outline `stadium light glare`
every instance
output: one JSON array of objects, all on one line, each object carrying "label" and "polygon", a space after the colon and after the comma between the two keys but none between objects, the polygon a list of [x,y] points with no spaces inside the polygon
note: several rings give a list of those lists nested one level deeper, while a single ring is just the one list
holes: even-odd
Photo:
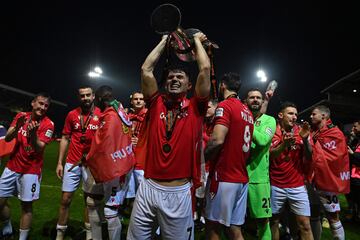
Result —
[{"label": "stadium light glare", "polygon": [[357,89],[353,89],[353,92],[356,93],[357,91]]},{"label": "stadium light glare", "polygon": [[101,75],[103,72],[101,68],[97,66],[97,67],[94,68],[94,72],[95,72]]},{"label": "stadium light glare", "polygon": [[266,77],[266,75],[264,71],[262,70],[258,70],[257,72],[257,76],[258,78],[262,78]]},{"label": "stadium light glare", "polygon": [[100,74],[96,72],[90,71],[88,74],[89,77],[91,78],[95,78],[100,77]]},{"label": "stadium light glare", "polygon": [[258,70],[256,74],[259,79],[260,77],[260,81],[262,82],[266,82],[267,81],[267,77],[265,72],[264,71],[260,69],[261,70]]}]

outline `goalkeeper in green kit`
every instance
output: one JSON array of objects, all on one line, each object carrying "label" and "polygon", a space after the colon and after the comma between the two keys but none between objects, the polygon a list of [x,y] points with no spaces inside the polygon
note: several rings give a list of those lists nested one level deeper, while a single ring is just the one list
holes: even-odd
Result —
[{"label": "goalkeeper in green kit", "polygon": [[[260,90],[256,89],[253,89],[247,92],[246,103],[254,118],[254,129],[251,147],[251,156],[247,165],[247,170],[249,178],[248,193],[248,205],[250,212],[250,216],[256,220],[257,223],[258,239],[271,239],[271,231],[269,223],[269,219],[272,215],[270,203],[270,192],[269,165],[269,150],[272,138],[275,132],[276,126],[276,122],[274,118],[261,112],[266,112],[262,108],[264,100],[263,96]],[[267,101],[271,96],[272,94],[269,96],[267,91]]]}]

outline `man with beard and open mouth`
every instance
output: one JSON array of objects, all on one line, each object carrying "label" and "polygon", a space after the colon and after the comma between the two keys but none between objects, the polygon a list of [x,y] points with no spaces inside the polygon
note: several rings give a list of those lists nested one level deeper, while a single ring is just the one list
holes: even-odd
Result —
[{"label": "man with beard and open mouth", "polygon": [[280,110],[278,114],[278,122],[274,136],[270,148],[270,170],[271,192],[271,202],[272,214],[271,223],[272,239],[279,239],[279,229],[280,215],[284,209],[285,203],[288,202],[290,209],[295,215],[297,225],[300,231],[301,239],[307,239],[312,240],[313,236],[310,225],[310,207],[308,195],[305,185],[305,179],[304,174],[305,172],[304,165],[309,164],[311,157],[310,149],[308,139],[309,124],[305,123],[301,129],[296,123],[298,113],[296,105],[290,102],[285,102],[280,105]]},{"label": "man with beard and open mouth", "polygon": [[[198,166],[198,159],[201,141],[201,126],[206,113],[210,87],[210,60],[201,42],[207,39],[203,33],[199,32],[193,35],[195,46],[194,50],[199,71],[195,86],[195,95],[189,99],[185,96],[192,87],[188,72],[184,68],[174,67],[168,68],[165,74],[165,93],[161,95],[153,72],[156,64],[166,47],[167,38],[165,34],[160,42],[147,57],[141,68],[142,86],[142,91],[149,109],[147,114],[146,127],[137,144],[135,153],[137,161],[144,161],[144,178],[137,191],[129,225],[127,239],[152,239],[158,226],[160,226],[161,234],[164,239],[194,239],[194,226],[192,214],[191,180],[195,186],[198,181],[200,166]],[[145,159],[140,159],[142,155]]]},{"label": "man with beard and open mouth", "polygon": [[51,99],[49,95],[45,93],[38,93],[31,102],[32,112],[22,112],[18,113],[12,122],[5,137],[5,141],[9,142],[16,138],[16,145],[2,174],[0,180],[0,205],[1,219],[3,222],[2,236],[12,234],[12,229],[10,221],[10,210],[7,204],[7,199],[12,196],[17,196],[21,202],[21,214],[19,239],[23,240],[27,239],[30,230],[32,218],[32,202],[39,199],[41,176],[43,161],[44,150],[47,144],[51,142],[54,129],[54,124],[46,115]]},{"label": "man with beard and open mouth", "polygon": [[[56,174],[63,181],[62,188],[62,197],[59,212],[59,217],[56,229],[57,229],[57,240],[64,239],[65,232],[67,228],[67,224],[69,216],[69,209],[74,192],[76,191],[80,184],[81,179],[83,179],[82,166],[78,164],[79,162],[89,151],[92,139],[99,126],[100,109],[94,106],[94,101],[95,95],[92,88],[88,86],[83,86],[78,89],[78,97],[80,104],[80,106],[70,111],[66,117],[59,148],[58,165],[57,163]],[[86,235],[86,240],[91,239],[91,234],[87,208],[85,208],[84,215]],[[63,161],[66,155],[66,162],[64,167],[63,165]],[[69,149],[67,155],[66,154],[69,145]],[[83,199],[86,199],[85,194]]]},{"label": "man with beard and open mouth", "polygon": [[264,103],[263,95],[259,89],[252,89],[247,92],[246,103],[253,115],[254,119],[254,130],[251,144],[250,157],[247,166],[247,171],[249,176],[248,197],[248,205],[251,217],[256,219],[257,223],[258,239],[271,239],[271,232],[269,223],[269,219],[272,215],[270,203],[270,190],[269,167],[269,150],[271,145],[271,141],[274,135],[276,127],[276,122],[274,118],[268,115],[260,113]]}]

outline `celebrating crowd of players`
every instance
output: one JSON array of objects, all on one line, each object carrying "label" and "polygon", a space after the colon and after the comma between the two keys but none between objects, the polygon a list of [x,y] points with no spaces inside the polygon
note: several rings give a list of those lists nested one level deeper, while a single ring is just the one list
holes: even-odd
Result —
[{"label": "celebrating crowd of players", "polygon": [[[297,106],[287,101],[281,105],[276,119],[265,114],[266,109],[264,101],[268,101],[273,93],[250,89],[242,102],[237,95],[241,86],[239,75],[232,73],[224,74],[220,81],[219,92],[223,100],[209,99],[210,89],[210,61],[201,42],[207,39],[201,31],[194,35],[195,53],[199,73],[193,87],[187,69],[176,66],[167,68],[162,93],[154,74],[154,69],[166,46],[166,35],[147,57],[141,68],[141,92],[134,92],[131,96],[132,109],[127,110],[115,99],[110,86],[102,86],[94,92],[92,88],[87,86],[78,89],[80,106],[68,113],[62,133],[56,174],[62,181],[62,195],[57,226],[57,239],[64,239],[69,217],[69,209],[74,192],[83,181],[85,209],[84,220],[86,239],[104,239],[104,228],[108,229],[107,234],[110,239],[120,239],[122,228],[118,210],[126,197],[134,199],[126,239],[152,239],[159,234],[162,239],[194,239],[194,221],[205,223],[206,239],[220,239],[223,232],[228,239],[243,239],[241,226],[245,223],[246,213],[255,220],[258,239],[280,239],[279,227],[283,210],[288,207],[294,215],[299,237],[303,239],[321,239],[321,208],[329,221],[334,239],[345,239],[345,233],[339,218],[340,205],[337,196],[350,190],[349,154],[353,165],[351,176],[360,180],[359,143],[350,149],[343,134],[331,121],[329,108],[322,106],[314,107],[310,117],[310,123],[297,124]],[[10,212],[6,199],[16,194],[21,202],[21,214],[19,240],[27,239],[32,220],[32,202],[39,199],[39,195],[44,148],[50,142],[55,126],[46,115],[51,99],[42,92],[33,99],[31,112],[17,114],[6,135],[6,141],[16,140],[16,144],[0,180],[0,212],[3,223],[2,236],[10,235],[13,231],[10,220]],[[359,121],[353,129],[353,135],[359,136]],[[194,88],[193,96],[189,99],[186,94]],[[355,203],[359,202],[358,194],[353,198]],[[351,186],[358,189],[357,181]]]}]

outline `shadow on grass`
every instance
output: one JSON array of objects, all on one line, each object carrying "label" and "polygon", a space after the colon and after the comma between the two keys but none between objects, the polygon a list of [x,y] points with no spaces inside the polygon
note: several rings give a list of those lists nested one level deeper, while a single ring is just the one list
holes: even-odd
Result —
[{"label": "shadow on grass", "polygon": [[[80,240],[85,239],[86,235],[83,222],[74,220],[69,220],[68,225],[68,227],[65,234],[65,239],[67,239]],[[41,230],[43,232],[36,234],[34,231],[34,235],[36,236],[41,234],[41,236],[47,239],[55,239],[57,231],[56,232],[57,219],[52,219],[52,220],[45,222]]]}]

